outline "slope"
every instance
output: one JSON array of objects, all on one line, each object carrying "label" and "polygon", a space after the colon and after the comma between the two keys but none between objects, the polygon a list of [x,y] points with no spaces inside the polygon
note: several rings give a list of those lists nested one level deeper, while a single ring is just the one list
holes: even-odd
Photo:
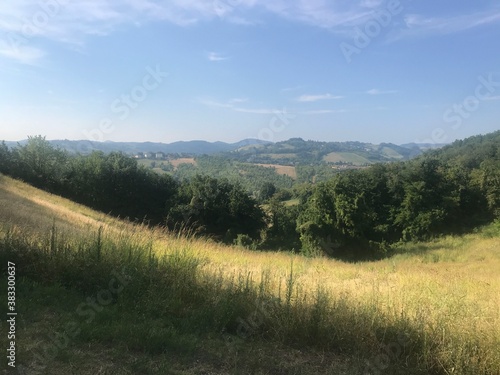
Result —
[{"label": "slope", "polygon": [[[0,175],[0,255],[3,273],[7,260],[16,263],[18,278],[16,291],[19,316],[17,361],[34,373],[115,374],[142,373],[173,374],[354,374],[372,372],[415,374],[434,373],[499,373],[500,325],[500,252],[499,225],[493,225],[474,235],[462,237],[448,237],[429,243],[403,245],[400,255],[384,261],[349,264],[322,258],[311,259],[283,253],[256,253],[241,249],[222,246],[211,241],[147,228],[111,218]],[[122,272],[124,289],[108,298],[110,281],[118,270]]]}]

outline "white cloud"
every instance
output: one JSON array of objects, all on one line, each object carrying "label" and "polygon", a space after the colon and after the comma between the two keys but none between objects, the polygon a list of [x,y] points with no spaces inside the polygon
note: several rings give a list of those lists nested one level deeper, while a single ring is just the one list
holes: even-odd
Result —
[{"label": "white cloud", "polygon": [[391,94],[395,94],[399,92],[396,90],[382,90],[374,88],[367,91],[364,93],[371,95],[380,95]]},{"label": "white cloud", "polygon": [[16,47],[5,43],[0,43],[0,55],[7,58],[12,59],[20,63],[28,65],[35,65],[44,57],[45,53],[41,50],[33,47],[27,46]]},{"label": "white cloud", "polygon": [[301,89],[305,87],[303,86],[296,86],[294,87],[288,87],[281,89],[281,92],[284,93],[295,91]]},{"label": "white cloud", "polygon": [[280,111],[272,108],[250,108],[242,107],[235,104],[241,103],[244,101],[246,102],[248,100],[236,99],[232,99],[227,102],[221,102],[210,99],[201,99],[200,102],[204,105],[208,106],[228,109],[233,111],[242,113],[259,114],[274,114]]},{"label": "white cloud", "polygon": [[404,37],[419,36],[444,35],[456,33],[483,26],[496,23],[500,23],[500,10],[494,9],[467,14],[445,17],[430,17],[418,14],[407,14],[404,19],[405,27],[396,34],[392,39],[400,39]]},{"label": "white cloud", "polygon": [[343,109],[338,109],[340,110],[312,110],[299,112],[299,114],[308,115],[319,115],[326,114],[339,113],[343,113],[347,112],[347,111]]},{"label": "white cloud", "polygon": [[361,6],[367,8],[374,8],[378,7],[382,5],[384,1],[382,0],[362,0],[361,2]]},{"label": "white cloud", "polygon": [[[26,39],[31,48],[41,48],[36,43],[42,38],[69,44],[73,47],[82,48],[88,36],[100,36],[110,34],[123,25],[140,25],[156,21],[172,23],[184,27],[189,27],[198,23],[217,19],[236,24],[250,25],[262,22],[258,15],[263,11],[292,21],[328,29],[336,33],[350,34],[355,26],[361,26],[374,17],[374,12],[387,6],[385,1],[377,0],[360,0],[356,1],[334,0],[152,0],[22,0],[22,1],[0,1],[0,35],[17,36]],[[439,18],[416,14],[408,14],[401,30],[395,30],[390,37],[394,40],[409,36],[453,33],[481,26],[500,22],[500,11],[497,5],[493,5],[488,9],[484,9],[475,13]],[[37,59],[32,49],[23,59],[16,54],[3,52],[2,56],[22,61],[31,61]],[[212,61],[220,61],[226,57],[215,54],[208,57]]]},{"label": "white cloud", "polygon": [[335,96],[331,94],[327,93],[328,94],[312,95],[302,95],[296,99],[297,101],[302,102],[314,102],[322,100],[326,100],[341,99],[344,97],[342,96]]},{"label": "white cloud", "polygon": [[227,57],[221,54],[214,52],[209,52],[207,55],[208,60],[212,62],[216,62],[223,61],[229,59],[229,57]]},{"label": "white cloud", "polygon": [[229,100],[229,103],[233,104],[237,103],[241,103],[248,102],[248,99],[246,98],[234,98]]},{"label": "white cloud", "polygon": [[500,100],[500,96],[490,96],[485,98],[484,99],[484,100],[489,101],[496,101]]}]

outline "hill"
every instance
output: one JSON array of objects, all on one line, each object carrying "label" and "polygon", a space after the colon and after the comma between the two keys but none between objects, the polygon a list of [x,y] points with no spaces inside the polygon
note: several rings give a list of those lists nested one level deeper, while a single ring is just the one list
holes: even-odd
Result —
[{"label": "hill", "polygon": [[400,146],[389,143],[384,143],[376,145],[370,143],[354,142],[323,142],[307,140],[300,138],[294,138],[282,142],[262,144],[254,146],[248,146],[223,154],[229,158],[233,158],[239,161],[266,164],[275,164],[278,162],[283,165],[315,165],[324,163],[341,164],[349,164],[357,166],[373,164],[373,163],[408,160],[421,154],[422,150],[418,144],[411,144],[404,146]]},{"label": "hill", "polygon": [[[161,374],[343,374],[376,373],[399,374],[500,374],[500,274],[500,225],[493,224],[472,235],[447,237],[430,242],[401,245],[400,254],[386,260],[350,264],[324,258],[312,259],[286,253],[255,252],[124,222],[0,175],[0,259],[4,276],[8,260],[16,266],[16,365],[21,372],[47,374],[117,374],[138,373]],[[2,277],[2,288],[6,289],[6,276]]]},{"label": "hill", "polygon": [[[256,139],[246,139],[235,143],[215,142],[210,142],[199,140],[174,142],[169,144],[154,142],[97,142],[85,140],[55,140],[49,141],[54,147],[58,147],[69,152],[87,154],[93,151],[112,152],[122,152],[129,155],[135,155],[149,153],[179,154],[186,156],[193,156],[221,154],[227,158],[247,162],[265,164],[278,164],[291,165],[304,164],[339,163],[359,165],[364,165],[382,162],[408,160],[420,154],[432,146],[425,144],[409,144],[401,146],[389,143],[384,143],[376,145],[370,143],[352,142],[320,142],[295,138],[286,141],[274,143]],[[27,140],[17,142],[5,142],[10,147],[15,147],[18,143],[22,145],[26,144]],[[438,148],[444,145],[433,145]]]},{"label": "hill", "polygon": [[[49,141],[52,145],[72,153],[78,153],[87,154],[93,151],[101,151],[106,153],[113,152],[122,152],[129,155],[135,155],[139,153],[152,153],[181,154],[192,155],[213,154],[235,150],[250,145],[257,145],[269,143],[256,139],[246,139],[235,143],[215,142],[209,142],[201,140],[186,141],[182,141],[170,143],[150,142],[114,142],[108,141],[104,142],[100,142],[84,140],[55,140]],[[24,140],[19,142],[6,142],[9,147],[15,147],[18,143],[24,144],[28,141]]]}]

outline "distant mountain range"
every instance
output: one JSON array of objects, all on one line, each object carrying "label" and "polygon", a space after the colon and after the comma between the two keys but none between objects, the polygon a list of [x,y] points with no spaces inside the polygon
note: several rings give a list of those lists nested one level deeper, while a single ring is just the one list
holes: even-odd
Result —
[{"label": "distant mountain range", "polygon": [[[440,148],[445,144],[418,144],[414,143],[399,145],[388,143],[376,144],[357,142],[330,142],[306,141],[300,138],[293,138],[286,141],[274,143],[255,139],[245,139],[236,143],[210,142],[199,140],[169,143],[141,142],[94,142],[82,140],[56,140],[50,141],[51,144],[72,153],[88,154],[94,151],[101,151],[107,153],[116,151],[131,155],[141,155],[147,153],[160,153],[183,156],[191,156],[220,154],[231,159],[256,163],[271,163],[293,165],[298,164],[314,164],[321,162],[360,165],[364,165],[379,162],[408,160],[431,148]],[[10,147],[14,147],[18,144],[25,144],[26,140],[18,142],[5,142]]]},{"label": "distant mountain range", "polygon": [[[235,143],[215,142],[211,142],[199,140],[187,141],[180,141],[171,143],[145,142],[113,142],[109,141],[103,142],[99,142],[83,140],[73,141],[75,140],[53,140],[49,142],[53,145],[69,152],[86,154],[95,151],[101,151],[106,153],[116,151],[122,152],[126,154],[134,155],[140,153],[153,153],[162,152],[166,154],[187,154],[191,155],[214,154],[224,152],[229,152],[250,145],[254,145],[267,144],[268,142],[256,139],[246,139]],[[19,142],[6,142],[7,146],[14,147],[18,144],[24,144],[28,140],[24,140]]]}]

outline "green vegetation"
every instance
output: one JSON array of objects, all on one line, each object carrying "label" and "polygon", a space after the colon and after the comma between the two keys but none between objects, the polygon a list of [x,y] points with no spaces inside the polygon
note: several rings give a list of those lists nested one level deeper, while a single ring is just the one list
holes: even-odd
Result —
[{"label": "green vegetation", "polygon": [[273,183],[277,188],[286,189],[293,187],[293,180],[291,177],[277,174],[274,169],[248,163],[238,162],[222,156],[205,156],[196,157],[196,166],[184,164],[179,166],[171,175],[178,180],[185,180],[190,179],[199,174],[207,175],[213,178],[222,179],[226,179],[232,183],[238,183],[242,185],[249,194],[257,196],[257,194],[265,183]]},{"label": "green vegetation", "polygon": [[[356,170],[343,170],[327,164],[267,167],[229,159],[222,156],[203,156],[165,167],[165,173],[157,173],[123,154],[95,152],[87,156],[71,155],[53,147],[42,137],[33,137],[24,145],[10,150],[2,145],[0,171],[22,179],[34,185],[113,215],[165,226],[170,229],[188,228],[197,234],[255,249],[293,249],[308,255],[324,254],[341,259],[374,259],[389,256],[400,241],[426,240],[449,234],[467,233],[500,217],[500,131],[484,136],[473,137],[436,151],[432,151],[406,162],[382,163]],[[343,144],[343,148],[333,151],[331,144],[314,144],[297,138],[283,143],[263,145],[258,149],[290,155],[291,150],[301,153],[343,157],[355,155],[344,148],[360,149],[369,154],[375,150],[362,143]],[[285,168],[294,169],[297,179],[281,174]],[[381,148],[387,152],[395,149],[384,143]],[[293,205],[280,203],[291,200],[299,203]],[[241,153],[252,150],[246,147]]]},{"label": "green vegetation", "polygon": [[189,226],[194,231],[215,236],[231,243],[240,234],[248,235],[256,239],[264,226],[264,215],[256,201],[243,190],[238,183],[231,184],[227,181],[200,177],[179,181],[167,174],[158,174],[138,164],[136,160],[116,152],[105,154],[101,152],[94,152],[87,156],[71,155],[53,147],[43,137],[31,137],[26,145],[17,147],[10,152],[5,146],[1,148],[3,168],[0,172],[9,174],[50,192],[55,193],[104,212],[142,222],[165,225],[172,228]]},{"label": "green vegetation", "polygon": [[331,180],[314,187],[312,193],[302,207],[298,222],[304,252],[311,253],[325,251],[332,256],[350,258],[386,256],[391,250],[391,245],[404,241],[428,240],[445,234],[470,232],[476,227],[500,218],[500,131],[486,136],[480,136],[457,142],[441,150],[430,152],[408,162],[376,165],[364,170],[346,172],[338,175]]},{"label": "green vegetation", "polygon": [[495,223],[471,235],[460,237],[451,236],[425,243],[399,244],[396,257],[380,261],[351,264],[324,258],[311,259],[288,253],[257,252],[223,246],[211,241],[117,220],[0,175],[0,256],[1,272],[5,277],[7,260],[15,263],[17,275],[18,337],[17,362],[30,374],[117,374],[138,373],[161,374],[238,374],[242,373],[333,374],[385,373],[390,374],[499,374],[500,329],[499,224]]},{"label": "green vegetation", "polygon": [[422,152],[416,145],[405,147],[399,146],[392,144],[384,144],[376,145],[358,142],[328,142],[306,141],[300,138],[294,138],[287,141],[260,145],[256,147],[245,147],[232,152],[227,152],[223,154],[225,157],[244,162],[268,164],[275,164],[279,159],[279,163],[285,165],[321,165],[325,161],[335,163],[339,162],[348,164],[352,163],[369,164],[381,162],[408,160]]}]

